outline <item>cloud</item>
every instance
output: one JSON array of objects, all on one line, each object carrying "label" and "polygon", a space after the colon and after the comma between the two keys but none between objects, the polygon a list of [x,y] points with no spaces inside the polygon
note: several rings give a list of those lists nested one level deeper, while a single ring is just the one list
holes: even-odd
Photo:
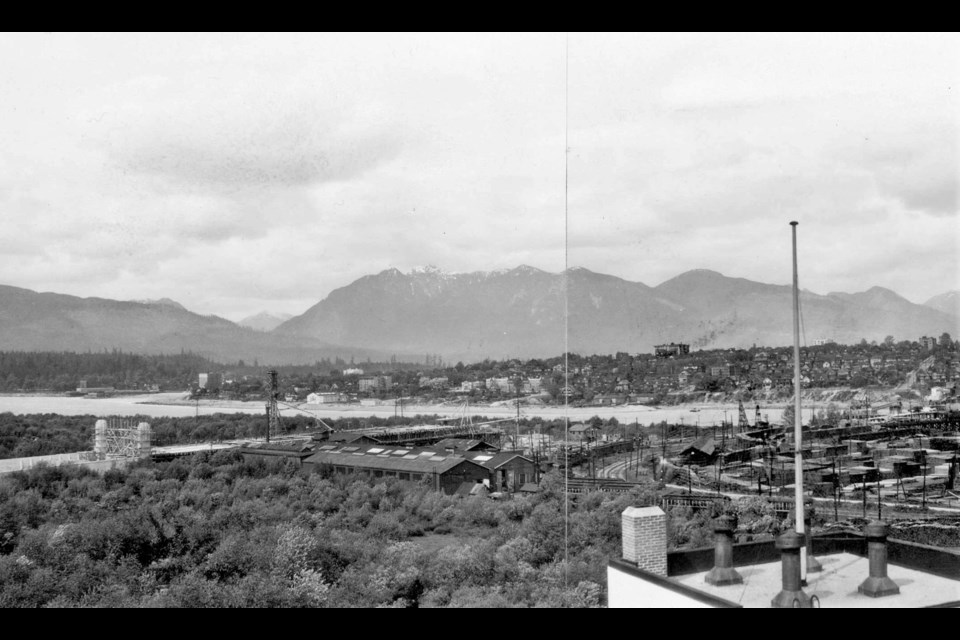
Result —
[{"label": "cloud", "polygon": [[563,35],[133,35],[114,37],[58,36],[19,37],[0,47],[6,57],[0,75],[9,99],[0,104],[0,208],[6,231],[0,238],[0,269],[10,284],[113,298],[173,298],[198,311],[241,317],[266,308],[296,313],[363,274],[430,263],[458,272],[530,265],[557,273],[569,262],[652,285],[688,269],[702,267],[760,281],[789,282],[787,219],[801,220],[805,286],[817,291],[862,290],[879,283],[910,297],[939,294],[956,274],[958,142],[953,37],[870,36],[571,34],[569,88],[565,87]]},{"label": "cloud", "polygon": [[366,130],[357,126],[350,113],[337,113],[317,103],[294,104],[251,98],[239,111],[236,101],[218,101],[193,108],[180,102],[145,118],[140,114],[132,121],[113,128],[105,145],[109,155],[123,170],[169,178],[182,187],[226,192],[276,186],[288,187],[354,179],[370,169],[395,157],[401,146],[400,137],[383,125]]}]

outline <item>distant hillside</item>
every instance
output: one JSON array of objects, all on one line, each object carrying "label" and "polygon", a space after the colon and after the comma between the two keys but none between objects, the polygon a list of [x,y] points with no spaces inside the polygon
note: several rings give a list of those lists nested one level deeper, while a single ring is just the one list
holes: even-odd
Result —
[{"label": "distant hillside", "polygon": [[933,297],[925,302],[923,305],[945,313],[951,314],[960,318],[960,291],[955,290],[943,293]]},{"label": "distant hillside", "polygon": [[[695,270],[681,275],[656,287],[657,292],[684,307],[686,340],[697,346],[722,348],[758,345],[783,345],[792,343],[792,287],[788,285],[769,285],[738,278],[729,278],[713,271]],[[862,339],[882,341],[887,334],[899,339],[916,339],[922,335],[939,335],[957,324],[947,314],[914,304],[892,291],[879,287],[874,287],[866,291],[854,294],[835,292],[823,295],[801,290],[801,318],[804,339],[809,345],[822,338],[828,338],[840,343],[854,343]]]},{"label": "distant hillside", "polygon": [[187,311],[177,304],[149,303],[78,297],[51,293],[39,293],[25,289],[0,285],[0,350],[41,351],[74,351],[112,349],[152,354],[175,353],[187,350],[221,362],[234,362],[240,359],[265,363],[311,363],[323,357],[382,357],[382,354],[359,348],[335,347],[315,339],[304,338],[296,339],[254,331],[215,316],[203,316]]},{"label": "distant hillside", "polygon": [[[262,363],[312,363],[322,358],[421,359],[424,354],[440,354],[448,361],[555,356],[566,348],[575,353],[651,352],[656,344],[673,341],[690,343],[695,349],[787,345],[793,341],[791,287],[761,283],[700,269],[684,273],[655,287],[579,268],[556,274],[523,265],[509,270],[452,274],[431,267],[406,273],[393,269],[367,276],[336,290],[302,314],[266,331],[276,319],[259,314],[243,322],[262,330],[239,326],[222,318],[192,313],[173,301],[126,302],[61,295],[0,286],[0,350],[93,350],[117,348],[142,353],[175,353],[185,349],[222,362],[256,359]],[[887,336],[914,340],[923,335],[960,334],[957,317],[926,305],[916,305],[889,290],[876,287],[860,293],[801,294],[803,338],[808,345],[824,337],[842,343],[882,340]]]},{"label": "distant hillside", "polygon": [[167,306],[186,311],[185,307],[179,303],[169,298],[137,300],[130,301],[142,304],[151,305]]},{"label": "distant hillside", "polygon": [[[321,337],[332,342],[358,341],[372,348],[411,353],[440,353],[450,358],[473,360],[511,356],[528,357],[555,354],[564,349],[565,276],[523,266],[510,270],[449,275],[433,268],[406,274],[394,269],[363,278],[334,292],[304,314],[281,325],[276,332],[284,336]],[[605,349],[611,344],[631,342],[672,320],[675,311],[653,300],[647,286],[578,269],[569,271],[571,346],[580,350]]]},{"label": "distant hillside", "polygon": [[[274,333],[411,353],[439,353],[448,358],[471,360],[509,357],[541,357],[564,352],[565,286],[569,296],[569,350],[580,353],[649,352],[660,342],[681,341],[703,348],[747,347],[756,344],[776,346],[792,343],[792,313],[791,286],[758,283],[705,270],[689,271],[655,287],[577,268],[556,275],[525,266],[510,270],[453,274],[434,269],[415,270],[407,275],[395,269],[364,277],[337,290],[303,314],[279,326]],[[909,339],[955,330],[955,321],[945,313],[912,303],[889,290],[876,287],[861,293],[801,294],[804,337],[809,344],[822,337],[848,343],[865,339],[882,341],[886,335]]]},{"label": "distant hillside", "polygon": [[240,326],[263,332],[271,331],[284,322],[292,318],[292,314],[265,312],[247,317],[237,323]]}]

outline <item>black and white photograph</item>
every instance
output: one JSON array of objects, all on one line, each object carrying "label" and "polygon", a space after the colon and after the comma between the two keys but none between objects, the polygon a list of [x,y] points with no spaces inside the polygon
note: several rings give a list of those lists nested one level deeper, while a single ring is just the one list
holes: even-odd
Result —
[{"label": "black and white photograph", "polygon": [[0,608],[960,608],[960,34],[944,32],[412,33],[6,32],[0,43]]}]

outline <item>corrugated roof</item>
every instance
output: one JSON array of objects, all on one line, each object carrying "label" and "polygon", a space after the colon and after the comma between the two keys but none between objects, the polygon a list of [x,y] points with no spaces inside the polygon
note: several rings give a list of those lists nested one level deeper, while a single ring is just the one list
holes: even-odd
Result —
[{"label": "corrugated roof", "polygon": [[470,452],[465,454],[466,458],[475,462],[489,469],[496,469],[510,461],[519,457],[533,465],[533,461],[523,456],[521,452],[517,451],[507,451],[497,453],[493,455],[482,452]]},{"label": "corrugated roof", "polygon": [[244,452],[266,451],[285,452],[293,452],[300,453],[314,450],[315,444],[306,441],[286,442],[262,443],[250,445],[243,447]]},{"label": "corrugated roof", "polygon": [[481,440],[476,439],[454,438],[446,438],[431,446],[440,450],[453,449],[460,451],[470,451],[477,447],[481,447],[485,445],[489,448],[493,446]]},{"label": "corrugated roof", "polygon": [[716,449],[715,441],[711,435],[705,435],[698,439],[686,448],[682,453],[686,453],[695,450],[703,453],[707,455],[712,455]]},{"label": "corrugated roof", "polygon": [[370,439],[369,435],[358,432],[351,432],[335,432],[330,435],[329,440],[332,442],[339,442],[344,443],[353,442],[365,438]]},{"label": "corrugated roof", "polygon": [[599,428],[591,425],[582,423],[578,423],[570,427],[569,431],[573,433],[583,433],[587,431],[599,430]]},{"label": "corrugated roof", "polygon": [[482,466],[468,459],[457,456],[449,456],[439,460],[429,459],[421,456],[411,460],[408,455],[400,458],[335,452],[318,452],[306,459],[307,463],[337,465],[364,469],[398,471],[421,473],[444,473],[464,463]]}]

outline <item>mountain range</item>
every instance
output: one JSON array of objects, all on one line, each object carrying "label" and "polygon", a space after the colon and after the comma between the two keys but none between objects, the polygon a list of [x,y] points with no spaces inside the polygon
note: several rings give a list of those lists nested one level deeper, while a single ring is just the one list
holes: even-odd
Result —
[{"label": "mountain range", "polygon": [[949,314],[960,316],[960,290],[954,290],[937,295],[926,301],[923,306],[930,307]]},{"label": "mountain range", "polygon": [[[685,341],[695,348],[781,346],[793,343],[791,286],[765,284],[706,270],[689,271],[654,287],[577,267],[557,274],[522,265],[508,270],[450,274],[431,267],[406,273],[393,269],[364,277],[334,291],[303,314],[284,320],[273,314],[258,314],[236,324],[219,317],[194,314],[172,300],[129,302],[71,296],[0,286],[0,350],[95,350],[116,348],[134,352],[169,353],[185,349],[225,362],[259,359],[263,363],[311,363],[323,357],[420,359],[425,354],[441,354],[447,361],[513,357],[549,357],[568,350],[579,353],[652,352],[654,344]],[[801,291],[802,327],[806,344],[827,338],[842,343],[884,339],[888,334],[899,340],[960,333],[957,292],[948,292],[918,306],[886,288],[874,287],[864,292],[819,294]]]},{"label": "mountain range", "polygon": [[[569,351],[581,353],[652,352],[655,343],[684,342],[700,348],[717,348],[792,344],[792,287],[764,284],[703,269],[687,272],[654,287],[577,267],[556,275],[523,265],[511,270],[450,274],[429,267],[406,274],[394,269],[362,278],[333,292],[306,312],[277,327],[275,334],[300,337],[323,337],[330,342],[412,353],[440,353],[446,357],[467,360],[554,355],[564,352],[564,289],[568,294]],[[875,287],[859,294],[801,292],[802,323],[807,344],[826,338],[841,343],[858,342],[862,339],[882,341],[887,335],[914,340],[923,335],[958,334],[959,316],[909,301],[887,289]]]},{"label": "mountain range", "polygon": [[220,362],[257,361],[264,363],[311,363],[323,358],[382,358],[385,354],[359,348],[347,350],[312,338],[293,338],[246,328],[220,317],[199,315],[168,299],[156,301],[120,301],[98,298],[85,298],[53,293],[40,293],[25,289],[0,285],[0,351],[95,351],[115,349],[134,353],[167,354],[188,350]]},{"label": "mountain range", "polygon": [[236,323],[241,326],[263,332],[271,331],[284,322],[292,318],[292,314],[280,313],[274,313],[265,311],[245,318]]}]

